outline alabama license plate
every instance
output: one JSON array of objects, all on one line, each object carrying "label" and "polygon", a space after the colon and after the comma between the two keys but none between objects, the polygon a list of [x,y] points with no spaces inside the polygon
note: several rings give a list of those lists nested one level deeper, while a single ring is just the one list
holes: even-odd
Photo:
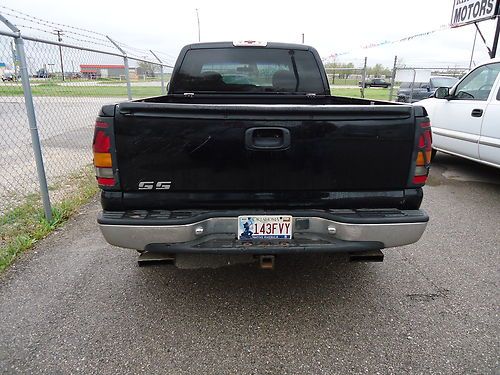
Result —
[{"label": "alabama license plate", "polygon": [[238,233],[237,235],[239,240],[268,239],[292,239],[292,216],[284,215],[262,215],[260,216],[238,216]]}]

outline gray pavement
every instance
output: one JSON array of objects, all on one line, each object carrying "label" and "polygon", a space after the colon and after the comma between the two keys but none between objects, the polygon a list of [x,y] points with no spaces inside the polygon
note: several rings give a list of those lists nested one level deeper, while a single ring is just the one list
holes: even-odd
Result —
[{"label": "gray pavement", "polygon": [[[46,172],[49,185],[53,186],[92,162],[92,153],[91,146],[95,119],[102,105],[108,103],[123,101],[123,98],[77,97],[35,97],[34,101]],[[0,97],[0,215],[9,207],[13,206],[22,201],[24,196],[30,193],[38,192],[38,183],[30,135],[23,97]]]},{"label": "gray pavement", "polygon": [[497,170],[438,153],[429,184],[425,189],[424,207],[432,218],[422,241],[406,247],[385,250],[385,263],[346,263],[344,258],[328,256],[279,257],[275,271],[258,270],[254,264],[243,264],[213,269],[178,269],[165,265],[137,267],[135,251],[114,248],[106,244],[96,228],[95,217],[99,207],[97,202],[91,203],[65,226],[26,254],[0,278],[0,373],[5,374],[126,374],[425,374],[499,374],[499,326],[500,174]]}]

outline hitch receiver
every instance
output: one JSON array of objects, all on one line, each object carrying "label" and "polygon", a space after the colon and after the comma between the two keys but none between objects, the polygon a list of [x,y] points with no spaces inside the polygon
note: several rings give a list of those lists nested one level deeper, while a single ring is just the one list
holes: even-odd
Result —
[{"label": "hitch receiver", "polygon": [[259,267],[262,269],[273,270],[275,265],[275,256],[273,255],[260,255],[259,258]]}]

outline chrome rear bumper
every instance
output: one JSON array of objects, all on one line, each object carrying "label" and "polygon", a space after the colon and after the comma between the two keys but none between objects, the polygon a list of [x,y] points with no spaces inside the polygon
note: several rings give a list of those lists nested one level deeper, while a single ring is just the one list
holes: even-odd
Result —
[{"label": "chrome rear bumper", "polygon": [[[203,252],[207,247],[200,244],[212,241],[211,249],[214,244],[220,244],[221,252],[225,249],[240,248],[243,241],[236,241],[237,225],[237,216],[232,217],[213,217],[186,224],[162,225],[121,224],[117,223],[110,224],[100,223],[100,229],[107,242],[116,246],[141,250],[150,250],[152,245],[161,245],[163,251],[168,251],[169,246],[174,251],[183,249],[182,244],[192,244],[186,247]],[[305,252],[310,244],[320,244],[326,250],[329,244],[333,247],[338,247],[342,244],[357,243],[361,247],[362,243],[370,244],[370,248],[383,248],[401,246],[413,243],[419,240],[424,232],[427,225],[427,221],[393,223],[349,223],[312,216],[310,217],[293,217],[293,245],[288,247],[303,248]],[[268,241],[267,245],[275,248],[289,246],[283,241]]]}]

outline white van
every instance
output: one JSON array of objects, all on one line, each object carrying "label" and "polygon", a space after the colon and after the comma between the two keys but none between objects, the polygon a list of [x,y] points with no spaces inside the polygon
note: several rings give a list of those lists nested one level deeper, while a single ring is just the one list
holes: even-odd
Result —
[{"label": "white van", "polygon": [[452,89],[442,87],[437,89],[433,97],[420,101],[418,105],[424,106],[428,113],[432,124],[433,146],[434,151],[440,151],[459,156],[495,167],[500,168],[500,59],[493,59],[488,62],[478,66],[461,79]]}]

